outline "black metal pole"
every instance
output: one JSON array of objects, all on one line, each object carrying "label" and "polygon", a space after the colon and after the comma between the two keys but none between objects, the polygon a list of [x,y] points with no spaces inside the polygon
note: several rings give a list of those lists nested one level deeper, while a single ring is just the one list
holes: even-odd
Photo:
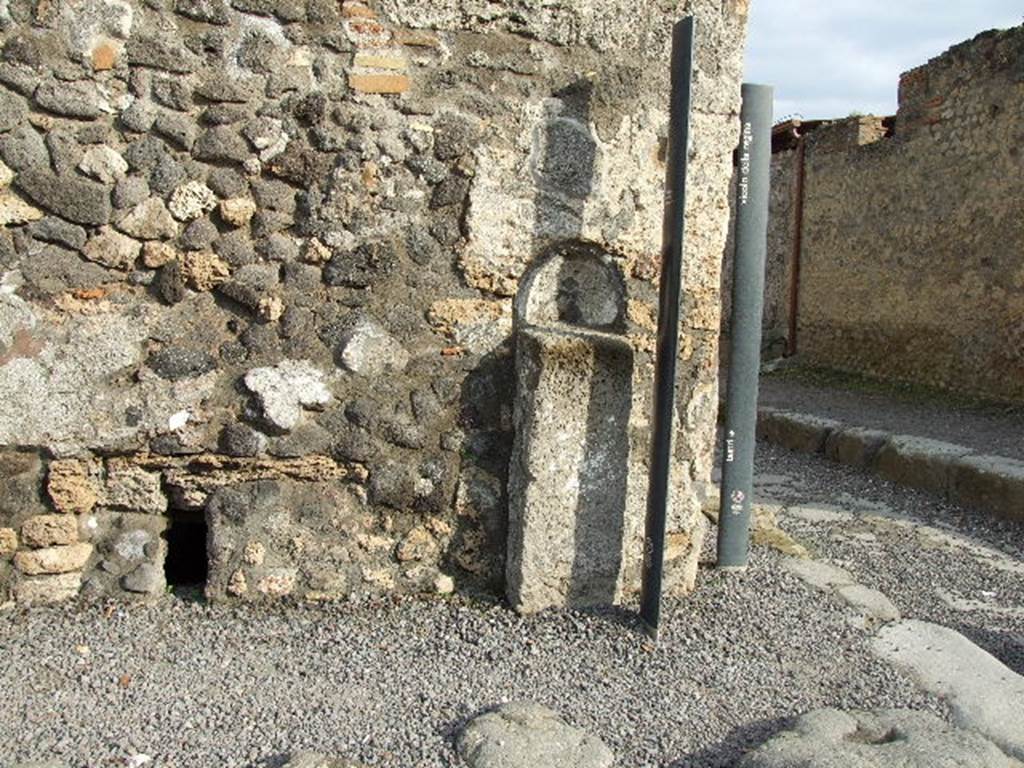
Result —
[{"label": "black metal pole", "polygon": [[717,567],[725,569],[743,569],[747,566],[749,550],[749,531],[753,490],[753,470],[762,328],[769,200],[773,90],[770,86],[744,84],[742,88],[741,133],[738,173],[730,345],[718,536]]},{"label": "black metal pole", "polygon": [[691,106],[695,22],[688,16],[676,24],[673,30],[669,135],[663,227],[663,240],[659,292],[659,311],[653,413],[651,454],[643,558],[640,617],[647,632],[656,641],[660,618],[666,525],[669,497],[679,328],[686,189]]}]

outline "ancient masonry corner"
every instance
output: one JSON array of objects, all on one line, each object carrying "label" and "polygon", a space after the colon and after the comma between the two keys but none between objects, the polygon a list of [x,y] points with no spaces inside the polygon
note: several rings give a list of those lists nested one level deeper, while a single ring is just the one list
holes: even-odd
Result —
[{"label": "ancient masonry corner", "polygon": [[[715,419],[720,260],[727,230],[730,159],[734,144],[747,3],[695,0],[667,9],[653,0],[555,3],[522,15],[518,2],[494,3],[484,20],[464,0],[281,0],[82,1],[73,3],[0,3],[0,604],[51,602],[80,596],[155,599],[177,584],[198,583],[213,600],[328,599],[381,592],[448,592],[466,586],[501,593],[504,579],[514,384],[511,299],[527,266],[558,243],[601,249],[626,285],[625,332],[640,368],[651,366],[660,239],[669,31],[675,17],[692,12],[700,23],[679,407],[682,519],[698,519],[697,491],[709,478]],[[643,441],[645,392],[630,405]]]}]

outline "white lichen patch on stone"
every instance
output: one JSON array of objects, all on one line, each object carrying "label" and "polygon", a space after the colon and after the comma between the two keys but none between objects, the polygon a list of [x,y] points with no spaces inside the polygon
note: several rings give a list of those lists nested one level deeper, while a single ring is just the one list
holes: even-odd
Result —
[{"label": "white lichen patch on stone", "polygon": [[272,425],[282,430],[291,430],[299,424],[303,409],[321,409],[331,401],[333,396],[328,388],[325,374],[307,360],[284,360],[276,366],[252,369],[244,377],[245,386],[258,398],[263,415]]}]

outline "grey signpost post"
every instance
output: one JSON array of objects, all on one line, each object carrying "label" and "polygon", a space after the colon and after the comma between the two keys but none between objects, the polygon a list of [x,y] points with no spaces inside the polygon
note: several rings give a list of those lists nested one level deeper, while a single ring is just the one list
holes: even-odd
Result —
[{"label": "grey signpost post", "polygon": [[738,168],[730,343],[718,535],[717,566],[723,569],[743,569],[748,564],[749,534],[753,489],[753,472],[766,256],[770,173],[773,88],[763,85],[743,84],[742,89],[741,132]]},{"label": "grey signpost post", "polygon": [[659,298],[659,309],[651,454],[643,557],[640,617],[648,634],[656,640],[659,627],[667,513],[669,496],[679,327],[687,169],[691,105],[694,45],[694,18],[688,17],[674,25],[672,46],[670,115]]}]

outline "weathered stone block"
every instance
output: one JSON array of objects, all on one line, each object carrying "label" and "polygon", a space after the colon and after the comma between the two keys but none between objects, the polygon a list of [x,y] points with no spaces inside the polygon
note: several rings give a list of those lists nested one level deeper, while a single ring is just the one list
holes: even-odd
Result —
[{"label": "weathered stone block", "polygon": [[757,431],[758,438],[780,445],[794,451],[817,453],[823,452],[830,433],[842,427],[839,422],[800,413],[779,411],[763,408],[758,410]]},{"label": "weathered stone block", "polygon": [[49,464],[47,479],[47,491],[54,506],[58,511],[66,513],[89,513],[97,503],[99,492],[94,473],[87,462],[73,459],[66,460],[55,460]]},{"label": "weathered stone block", "polygon": [[78,521],[74,515],[41,515],[27,519],[21,529],[21,538],[25,546],[37,548],[72,544],[78,542]]},{"label": "weathered stone block", "polygon": [[74,598],[78,594],[81,587],[81,573],[76,572],[19,579],[15,587],[14,595],[16,602],[24,604],[38,604],[59,602]]},{"label": "weathered stone block", "polygon": [[876,465],[880,476],[896,483],[944,495],[948,492],[954,463],[970,453],[969,448],[945,442],[912,436],[896,435],[891,437],[878,452]]},{"label": "weathered stone block", "polygon": [[984,508],[1011,519],[1024,520],[1024,462],[997,456],[967,456],[953,462],[951,470],[950,498],[956,503]]},{"label": "weathered stone block", "polygon": [[18,542],[17,533],[13,528],[0,528],[0,557],[7,557],[14,553],[18,547]]},{"label": "weathered stone block", "polygon": [[22,451],[0,450],[0,520],[21,518],[28,515],[41,513],[45,511],[41,498],[41,489],[43,469],[40,457],[37,453]]},{"label": "weathered stone block", "polygon": [[18,570],[27,575],[60,574],[81,570],[87,562],[93,551],[92,545],[87,543],[79,543],[65,546],[57,546],[29,551],[22,551],[17,553],[14,558],[14,563]]},{"label": "weathered stone block", "polygon": [[889,437],[889,434],[883,431],[854,427],[845,427],[831,432],[826,439],[825,454],[831,460],[855,467],[866,468],[872,464],[878,452]]},{"label": "weathered stone block", "polygon": [[155,514],[163,514],[167,509],[167,499],[162,490],[160,473],[146,470],[124,459],[110,459],[107,464],[106,479],[98,502],[106,507],[132,512]]},{"label": "weathered stone block", "polygon": [[[509,472],[509,510],[506,578],[509,600],[518,611],[531,612],[551,607],[610,605],[639,586],[649,447],[644,400],[653,386],[647,373],[634,365],[634,349],[627,338],[614,332],[625,321],[622,287],[607,259],[585,247],[582,253],[561,253],[540,260],[527,272],[517,299],[515,438]],[[681,473],[674,468],[671,491],[675,514],[669,522],[672,574],[668,579],[680,592],[693,587],[697,557],[704,530],[696,514],[696,499],[682,498]]]}]

